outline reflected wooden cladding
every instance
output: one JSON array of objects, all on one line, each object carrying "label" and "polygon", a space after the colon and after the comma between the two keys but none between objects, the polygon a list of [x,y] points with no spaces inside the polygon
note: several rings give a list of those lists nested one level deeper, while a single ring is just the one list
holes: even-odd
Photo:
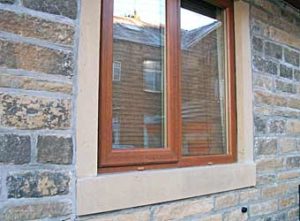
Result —
[{"label": "reflected wooden cladding", "polygon": [[[212,0],[208,2],[217,6],[225,9],[227,19],[226,30],[228,36],[227,41],[228,73],[227,89],[228,93],[227,110],[229,115],[228,124],[228,154],[224,155],[184,156],[181,155],[182,126],[181,111],[181,107],[180,44],[180,0],[166,0],[166,92],[167,118],[166,122],[167,138],[167,145],[163,148],[137,148],[117,150],[112,148],[112,72],[113,50],[113,0],[102,0],[102,12],[101,27],[101,31],[100,54],[100,70],[99,132],[98,141],[99,145],[98,154],[98,172],[114,172],[132,170],[138,170],[189,166],[213,164],[226,163],[231,163],[236,161],[237,150],[236,143],[237,136],[236,127],[236,109],[235,86],[234,40],[233,7],[232,0]],[[190,129],[200,130],[196,126]]]}]

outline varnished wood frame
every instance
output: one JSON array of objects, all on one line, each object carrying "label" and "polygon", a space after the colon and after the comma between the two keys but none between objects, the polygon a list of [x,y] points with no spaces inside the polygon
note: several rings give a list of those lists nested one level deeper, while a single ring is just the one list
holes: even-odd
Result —
[{"label": "varnished wood frame", "polygon": [[[166,90],[167,116],[166,124],[167,132],[167,147],[156,149],[151,149],[137,148],[125,150],[113,150],[112,147],[112,62],[113,40],[112,26],[113,24],[113,1],[109,0],[102,0],[102,11],[101,30],[106,30],[101,32],[100,55],[100,96],[99,139],[99,154],[98,159],[100,168],[111,167],[154,164],[161,163],[173,163],[178,161],[179,143],[176,142],[175,134],[175,130],[177,126],[177,122],[175,118],[178,114],[178,105],[176,102],[176,97],[172,95],[178,94],[176,84],[179,70],[176,65],[170,65],[173,64],[178,64],[177,56],[171,56],[179,51],[173,46],[177,44],[174,40],[170,40],[174,33],[178,32],[178,31],[172,22],[166,23],[166,65],[166,76],[167,86]],[[172,4],[167,4],[167,21],[173,21],[177,14],[176,10],[178,7],[175,0],[167,0]]]},{"label": "varnished wood frame", "polygon": [[227,89],[228,133],[227,139],[228,149],[228,153],[223,155],[193,156],[181,156],[181,149],[182,126],[181,115],[181,95],[180,56],[180,0],[166,0],[166,57],[167,112],[167,147],[159,149],[146,149],[138,148],[127,150],[112,150],[112,62],[113,40],[112,26],[113,24],[113,0],[102,0],[102,7],[101,30],[106,30],[101,32],[100,53],[100,102],[99,126],[98,172],[109,172],[163,168],[191,166],[213,164],[231,163],[237,161],[237,138],[236,105],[235,72],[234,20],[233,13],[233,0],[207,0],[205,1],[224,9],[226,14],[227,52],[227,74]]}]

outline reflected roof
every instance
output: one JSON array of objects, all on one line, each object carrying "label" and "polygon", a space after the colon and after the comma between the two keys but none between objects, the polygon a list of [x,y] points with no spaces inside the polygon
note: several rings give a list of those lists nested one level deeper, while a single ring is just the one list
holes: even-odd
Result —
[{"label": "reflected roof", "polygon": [[[114,39],[122,40],[158,47],[163,45],[163,40],[162,35],[163,37],[165,31],[163,26],[158,26],[150,24],[134,18],[120,17],[114,17],[114,23],[113,27]],[[189,30],[182,30],[181,33],[182,43],[181,48],[186,49],[192,46],[216,29],[222,25],[222,22],[217,21],[207,25],[195,29]]]}]

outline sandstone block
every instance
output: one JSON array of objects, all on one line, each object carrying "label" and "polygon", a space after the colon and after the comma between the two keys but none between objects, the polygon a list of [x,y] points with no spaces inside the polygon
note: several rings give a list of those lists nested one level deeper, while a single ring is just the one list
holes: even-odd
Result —
[{"label": "sandstone block", "polygon": [[265,139],[259,138],[255,140],[256,153],[259,155],[269,155],[276,154],[277,152],[277,140],[275,139]]},{"label": "sandstone block", "polygon": [[165,205],[158,207],[154,210],[153,217],[157,220],[163,220],[182,219],[188,216],[204,213],[211,211],[213,208],[213,203],[212,199],[200,199],[198,200],[189,200],[182,202],[177,202]]},{"label": "sandstone block", "polygon": [[44,98],[40,97],[22,96],[4,94],[0,94],[0,125],[3,127],[11,127],[21,129],[66,129],[70,128],[71,118],[71,101],[67,99]]},{"label": "sandstone block", "polygon": [[1,213],[3,215],[0,215],[2,221],[14,221],[35,220],[55,218],[62,216],[70,215],[72,212],[72,206],[71,202],[64,202],[58,201],[60,202],[56,202],[29,204],[17,206],[5,207]]},{"label": "sandstone block", "polygon": [[73,27],[69,25],[65,24],[52,22],[39,18],[24,14],[19,14],[9,11],[0,10],[0,27],[1,31],[13,33],[22,36],[26,37],[35,38],[61,44],[69,45],[73,45],[74,35],[75,32]]},{"label": "sandstone block", "polygon": [[238,203],[238,194],[234,193],[228,193],[230,194],[220,195],[222,196],[217,196],[215,200],[215,209],[221,209],[234,206]]},{"label": "sandstone block", "polygon": [[70,77],[73,73],[73,57],[72,53],[63,51],[56,50],[38,46],[35,46],[23,43],[18,43],[6,41],[0,39],[0,67],[4,67],[14,69],[21,69],[29,71],[37,72],[41,72],[49,74],[58,75],[62,75]]},{"label": "sandstone block", "polygon": [[251,217],[256,216],[268,214],[272,213],[276,211],[277,211],[278,207],[277,200],[270,200],[268,201],[259,203],[251,205],[250,206],[250,215]]},{"label": "sandstone block", "polygon": [[275,82],[275,86],[278,91],[280,91],[293,94],[297,93],[297,90],[294,84],[281,81],[277,80]]},{"label": "sandstone block", "polygon": [[70,94],[72,93],[72,85],[67,83],[63,83],[50,81],[46,80],[41,80],[25,76],[15,76],[7,74],[1,74],[0,72],[0,87],[9,88],[21,89],[28,90],[47,91],[52,92],[58,92]]}]

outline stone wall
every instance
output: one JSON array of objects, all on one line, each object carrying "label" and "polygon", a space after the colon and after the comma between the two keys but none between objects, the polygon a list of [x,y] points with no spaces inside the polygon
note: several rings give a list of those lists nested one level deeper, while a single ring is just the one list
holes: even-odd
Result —
[{"label": "stone wall", "polygon": [[[80,220],[99,221],[110,220],[114,221],[127,220],[152,221],[170,220],[193,221],[292,221],[298,220],[298,186],[300,182],[300,69],[299,61],[300,57],[300,12],[279,1],[271,0],[246,0],[250,5],[252,58],[254,117],[255,132],[254,137],[255,144],[254,149],[254,155],[257,166],[257,187],[248,188],[172,202],[135,208],[81,218]],[[247,213],[241,213],[241,207],[247,207]]]},{"label": "stone wall", "polygon": [[[75,153],[75,111],[77,46],[80,0],[0,0],[0,214],[0,221],[51,220],[75,220]],[[272,0],[247,0],[251,5],[251,24],[254,105],[255,131],[255,160],[257,164],[257,183],[256,187],[137,208],[79,218],[77,220],[111,220],[115,221],[126,220],[150,221],[173,220],[230,221],[273,221],[285,220],[294,221],[298,220],[298,185],[300,181],[300,60],[300,13],[279,1]],[[241,213],[241,206],[248,207],[248,213]]]},{"label": "stone wall", "polygon": [[76,75],[77,38],[79,1],[75,0],[62,1],[58,0],[0,0],[0,153],[0,221],[47,220],[75,220],[75,178],[74,155],[74,103]]}]

